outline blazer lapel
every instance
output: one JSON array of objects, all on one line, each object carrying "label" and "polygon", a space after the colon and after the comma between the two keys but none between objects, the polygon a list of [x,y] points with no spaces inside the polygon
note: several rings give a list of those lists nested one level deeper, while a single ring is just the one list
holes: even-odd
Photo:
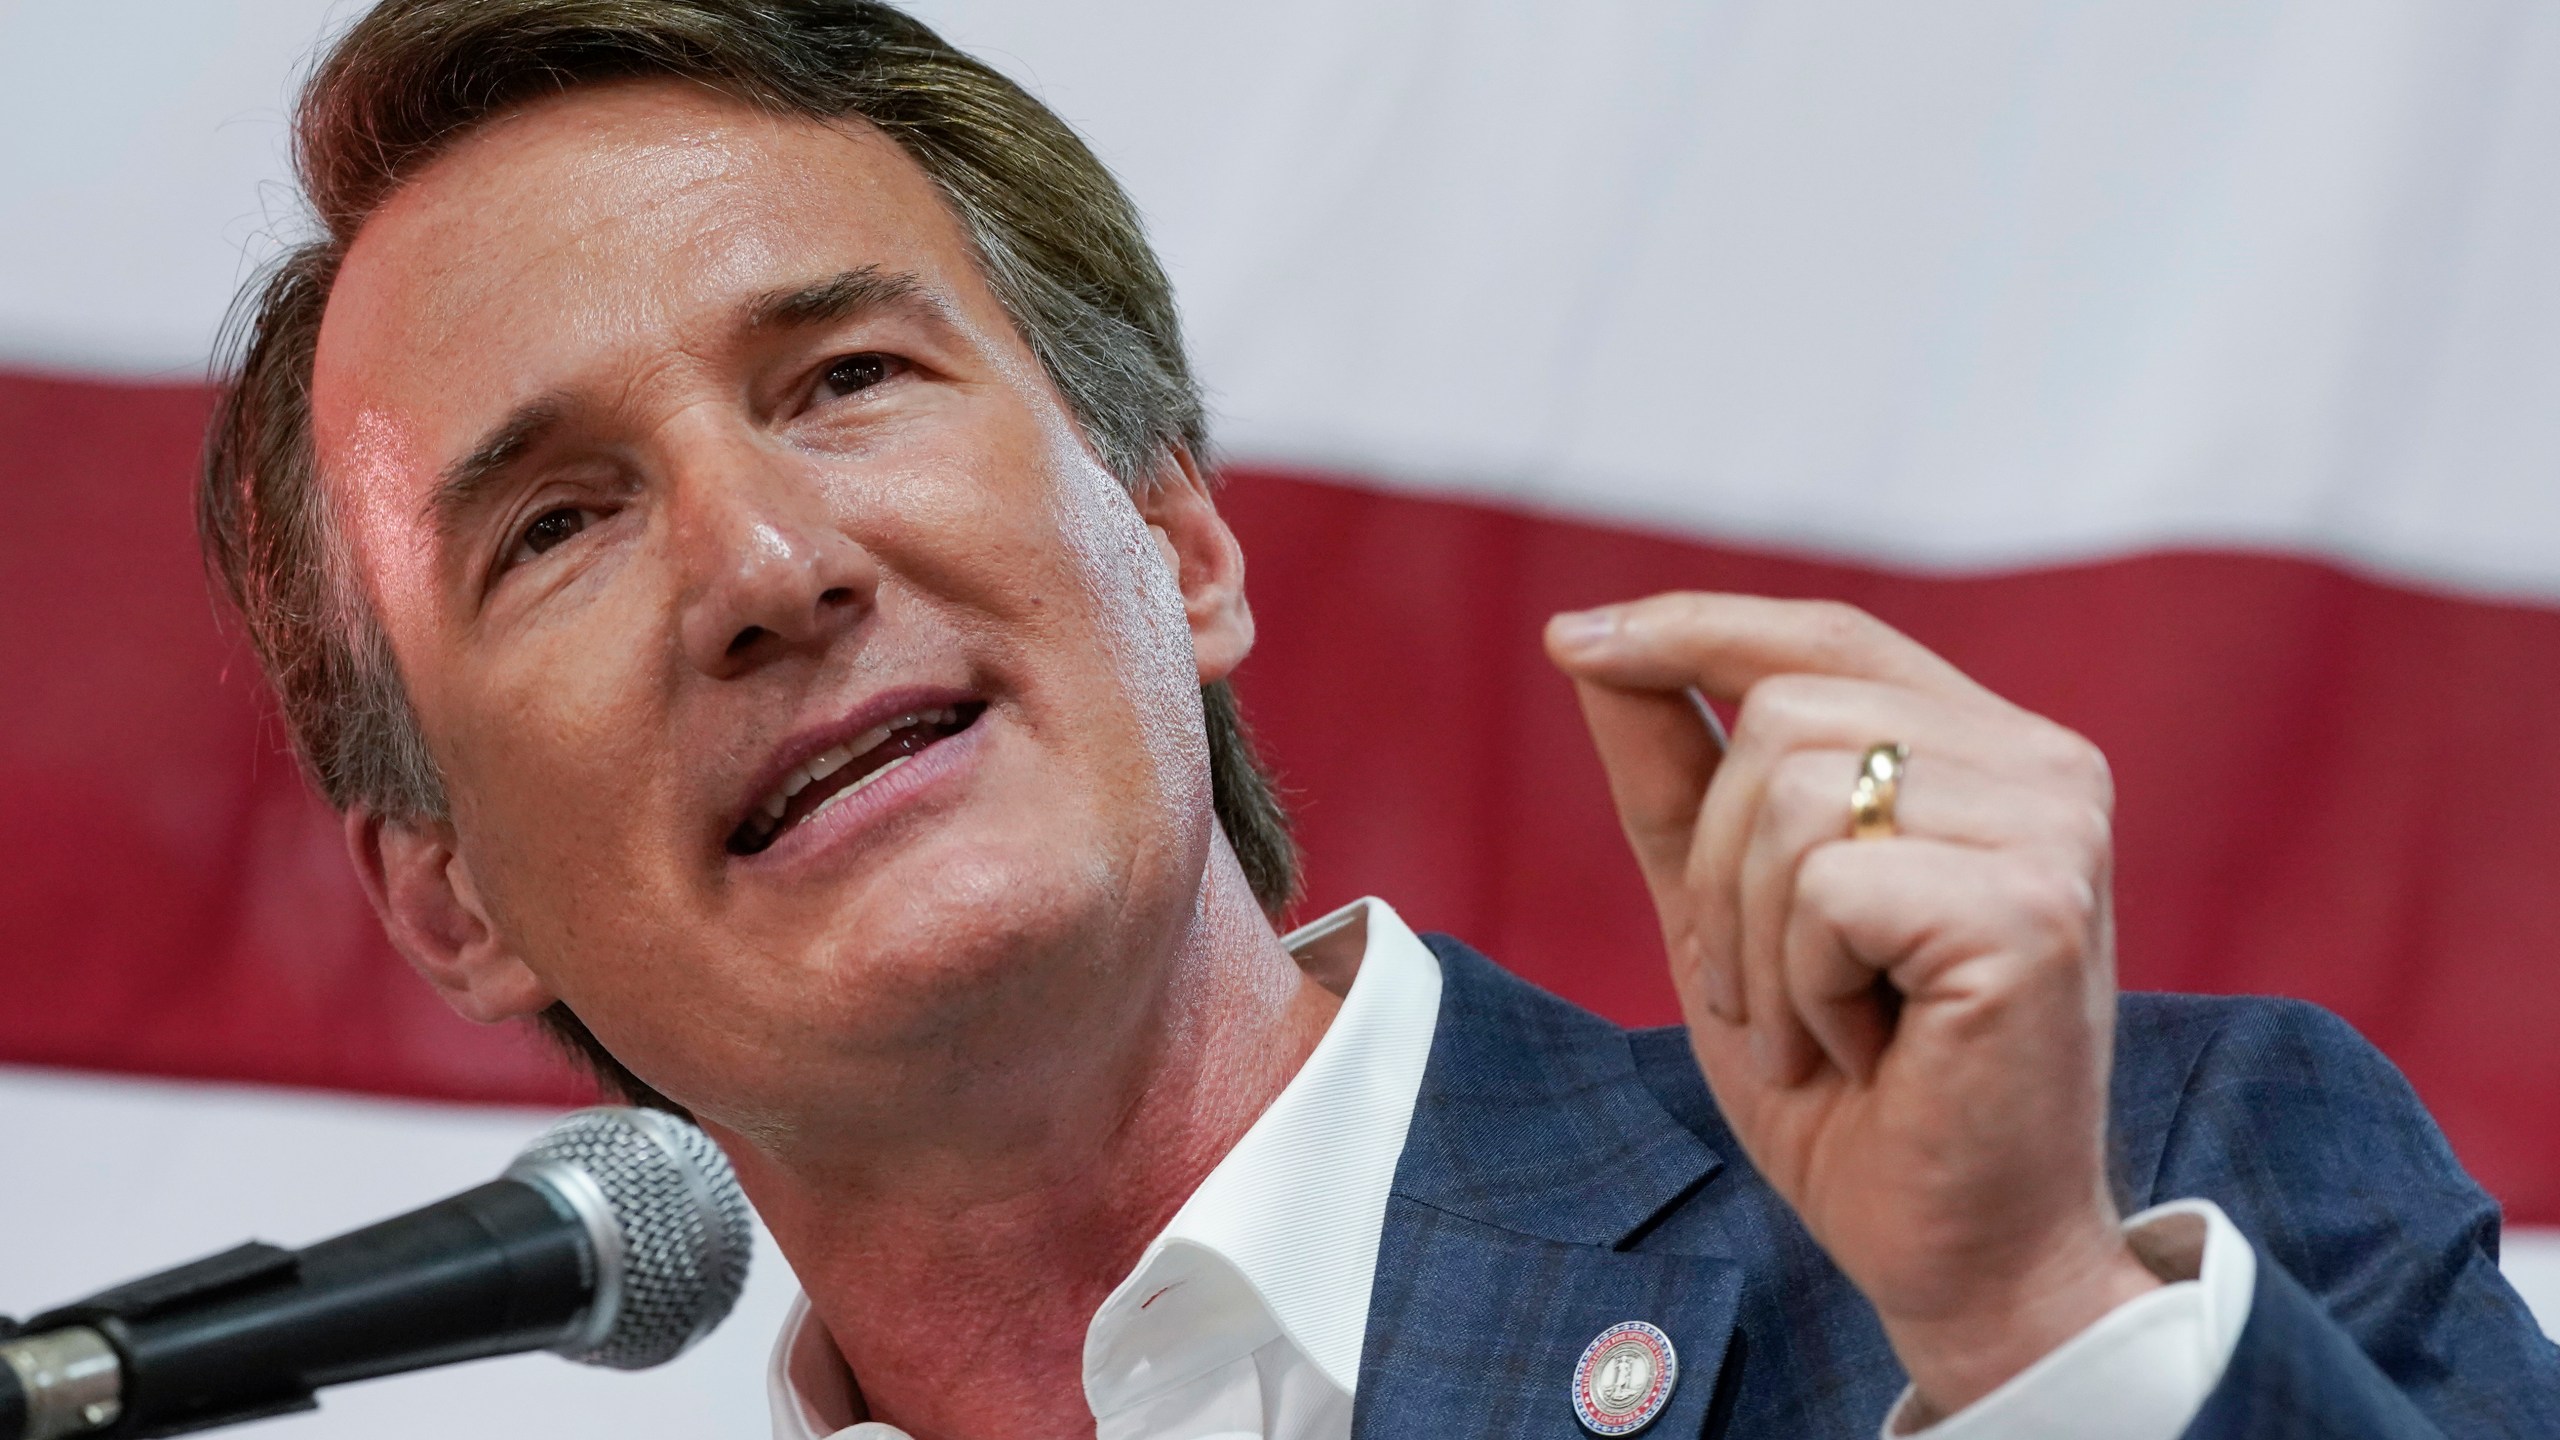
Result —
[{"label": "blazer lapel", "polygon": [[1445,974],[1439,1026],[1386,1216],[1355,1405],[1354,1436],[1570,1437],[1584,1435],[1572,1405],[1573,1369],[1590,1340],[1619,1321],[1648,1321],[1670,1336],[1678,1357],[1678,1384],[1647,1436],[1692,1437],[1704,1434],[1740,1298],[1741,1272],[1730,1260],[1634,1249],[1653,1217],[1701,1185],[1721,1164],[1712,1149],[1663,1110],[1641,1079],[1622,1030],[1519,981],[1445,936],[1428,936]]}]

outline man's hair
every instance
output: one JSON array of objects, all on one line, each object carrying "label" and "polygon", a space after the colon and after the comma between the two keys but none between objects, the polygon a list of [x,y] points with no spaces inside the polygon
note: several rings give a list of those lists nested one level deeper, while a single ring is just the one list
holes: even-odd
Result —
[{"label": "man's hair", "polygon": [[[1025,91],[902,13],[869,0],[386,0],[360,19],[325,52],[301,94],[292,131],[297,178],[322,229],[243,292],[218,353],[229,378],[212,421],[198,494],[199,526],[209,565],[241,615],[306,769],[328,802],[409,821],[448,818],[449,799],[316,468],[309,407],[314,354],[329,291],[355,234],[400,185],[467,134],[528,104],[599,82],[652,77],[698,84],[769,113],[866,122],[898,145],[934,182],[970,240],[990,286],[1078,421],[1087,444],[1134,495],[1152,485],[1177,446],[1208,465],[1203,406],[1184,353],[1173,296],[1128,197],[1072,130]],[[1201,687],[1216,815],[1261,904],[1276,917],[1295,895],[1298,862],[1285,815],[1224,681]],[[669,1104],[613,1058],[565,1005],[553,1004],[540,1019],[609,1088],[641,1103]]]}]

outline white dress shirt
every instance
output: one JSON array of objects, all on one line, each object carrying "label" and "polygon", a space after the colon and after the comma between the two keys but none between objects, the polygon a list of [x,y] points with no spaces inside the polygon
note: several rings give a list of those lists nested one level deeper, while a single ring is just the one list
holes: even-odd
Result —
[{"label": "white dress shirt", "polygon": [[[1386,1206],[1436,1028],[1442,979],[1438,960],[1384,901],[1363,899],[1292,933],[1285,942],[1309,973],[1344,997],[1339,1012],[1296,1076],[1166,1226],[1088,1324],[1083,1381],[1099,1440],[1347,1440]],[[2171,1284],[2120,1307],[1975,1405],[1923,1431],[1908,1427],[1914,1406],[1908,1391],[1883,1426],[1885,1436],[1953,1440],[2070,1436],[2099,1440],[2171,1440],[2183,1430],[2224,1370],[2254,1293],[2254,1255],[2220,1211],[2206,1202],[2180,1202],[2131,1221],[2138,1252]],[[885,1422],[860,1422],[856,1383],[804,1301],[794,1304],[774,1353],[768,1381],[775,1440],[908,1440]],[[1570,1376],[1560,1368],[1556,1390],[1563,1405]]]}]

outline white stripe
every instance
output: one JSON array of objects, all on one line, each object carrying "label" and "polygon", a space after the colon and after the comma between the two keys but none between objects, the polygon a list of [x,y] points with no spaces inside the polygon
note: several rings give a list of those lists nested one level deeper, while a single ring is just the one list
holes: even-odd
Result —
[{"label": "white stripe", "polygon": [[[395,1213],[490,1177],[547,1118],[536,1110],[428,1105],[217,1085],[108,1078],[0,1067],[0,1133],[10,1137],[13,1157],[0,1172],[0,1311],[22,1316],[112,1283],[256,1237],[298,1246]],[[326,1391],[318,1414],[271,1422],[283,1440],[449,1440],[458,1420],[498,1420],[507,1434],[599,1434],[639,1440],[765,1435],[764,1354],[796,1290],[787,1266],[760,1231],[754,1272],[736,1315],[694,1351],[659,1370],[633,1375],[590,1369],[538,1354],[484,1362]],[[2552,1336],[2560,1339],[2560,1229],[2523,1228],[2507,1234],[2503,1267]]]},{"label": "white stripe", "polygon": [[148,8],[0,0],[1,191],[9,220],[0,227],[0,360],[155,379],[202,379],[208,349],[231,295],[280,236],[295,235],[300,210],[286,181],[285,114],[295,78],[332,17],[353,14],[349,0],[180,0]]},{"label": "white stripe", "polygon": [[[1287,6],[931,0],[922,10],[1051,97],[1131,183],[1175,272],[1234,453],[1603,517],[1927,568],[2036,564],[2172,541],[2296,548],[2439,582],[2560,597],[2560,167],[2560,8],[2533,0],[2036,0],[1900,7],[1863,0],[1591,0],[1570,10],[1498,0],[1307,0]],[[198,0],[136,27],[120,7],[0,0],[0,190],[23,221],[0,228],[0,356],[191,372],[253,236],[277,226],[281,94],[321,4]]]},{"label": "white stripe", "polygon": [[2546,1334],[2560,1341],[2560,1228],[2523,1228],[2507,1232],[2501,1252],[2501,1270],[2533,1309]]},{"label": "white stripe", "polygon": [[[493,1177],[549,1116],[530,1109],[440,1106],[272,1090],[0,1069],[0,1134],[10,1138],[10,1157],[0,1169],[0,1311],[22,1317],[111,1284],[256,1238],[296,1247],[387,1217]],[[459,1423],[483,1423],[506,1435],[609,1435],[637,1440],[765,1435],[762,1360],[795,1289],[787,1267],[762,1231],[748,1289],[733,1317],[694,1350],[658,1370],[632,1374],[586,1367],[536,1353],[330,1389],[316,1414],[271,1422],[278,1440],[452,1440]]]},{"label": "white stripe", "polygon": [[1837,0],[1593,0],[1559,24],[1552,6],[1329,0],[1273,8],[1122,4],[1108,21],[1039,0],[944,0],[954,34],[1003,51],[1101,145],[1151,212],[1237,453],[1581,513],[1930,568],[2041,563],[2173,541],[2299,548],[2441,581],[2560,596],[2560,132],[2560,8],[2525,0],[2447,7],[2433,0],[2052,0],[1908,7]]}]

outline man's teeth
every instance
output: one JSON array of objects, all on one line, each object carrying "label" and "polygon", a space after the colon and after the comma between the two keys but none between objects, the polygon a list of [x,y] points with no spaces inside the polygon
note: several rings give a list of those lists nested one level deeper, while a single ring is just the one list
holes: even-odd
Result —
[{"label": "man's teeth", "polygon": [[858,792],[915,757],[911,755],[901,755],[890,760],[874,770],[864,775],[850,785],[823,801],[804,818],[813,818]]},{"label": "man's teeth", "polygon": [[[793,798],[810,785],[829,776],[888,740],[893,733],[926,723],[950,728],[959,722],[956,708],[945,708],[899,716],[817,756],[800,766],[769,797],[761,809],[768,820],[779,823]],[[822,809],[863,788],[911,757],[899,756],[866,775],[818,808]]]}]

